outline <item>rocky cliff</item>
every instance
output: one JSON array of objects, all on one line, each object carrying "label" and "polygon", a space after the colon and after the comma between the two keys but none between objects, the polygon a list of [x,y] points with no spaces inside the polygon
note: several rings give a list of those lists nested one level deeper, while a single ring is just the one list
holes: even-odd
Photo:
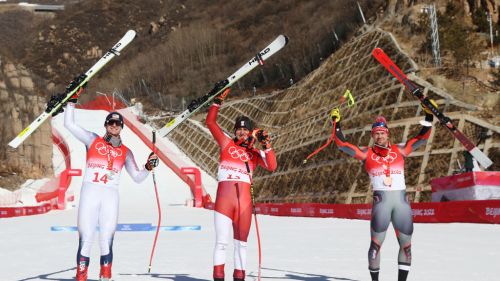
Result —
[{"label": "rocky cliff", "polygon": [[52,151],[51,128],[48,122],[44,124],[17,149],[10,148],[7,144],[45,109],[45,98],[42,98],[34,82],[35,78],[23,66],[14,64],[0,57],[0,119],[4,124],[0,128],[0,148],[0,187],[11,189],[15,188],[26,178],[38,178],[49,175],[52,171]]}]

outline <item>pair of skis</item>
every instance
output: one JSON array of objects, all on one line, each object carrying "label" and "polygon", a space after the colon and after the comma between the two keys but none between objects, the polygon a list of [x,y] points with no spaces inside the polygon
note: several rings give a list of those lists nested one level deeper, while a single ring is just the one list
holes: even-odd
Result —
[{"label": "pair of skis", "polygon": [[425,97],[421,89],[412,82],[407,77],[387,55],[381,48],[377,48],[372,51],[372,55],[396,78],[404,85],[411,94],[420,100],[423,105],[431,111],[433,115],[437,117],[441,124],[453,134],[456,139],[462,143],[462,144],[477,161],[481,165],[486,169],[494,163],[475,145],[452,123],[450,118],[446,116],[433,105],[428,97]]},{"label": "pair of skis", "polygon": [[66,96],[62,99],[48,108],[10,142],[9,144],[12,148],[16,148],[25,140],[46,120],[55,113],[59,111],[62,106],[83,86],[97,73],[116,56],[120,55],[120,51],[124,49],[136,36],[136,32],[130,29],[103,57],[86,72],[73,81],[70,85],[68,85],[65,92]]},{"label": "pair of skis", "polygon": [[[263,65],[264,61],[268,59],[274,54],[283,48],[288,42],[288,38],[283,35],[279,35],[274,41],[261,51],[253,58],[226,79],[218,82],[212,90],[203,96],[197,99],[192,101],[187,110],[183,112],[168,123],[158,131],[158,135],[162,137],[167,135],[179,125],[207,104],[224,91],[259,65]],[[129,30],[120,41],[113,46],[97,63],[88,70],[85,74],[81,75],[66,88],[65,98],[54,104],[44,112],[12,140],[9,144],[10,147],[16,148],[25,140],[46,120],[53,114],[59,111],[62,106],[83,86],[103,67],[134,39],[136,35],[135,31]]]},{"label": "pair of skis", "polygon": [[170,121],[158,131],[159,136],[164,137],[168,135],[171,132],[179,125],[199,110],[205,106],[225,90],[230,87],[248,73],[259,65],[263,65],[265,61],[280,50],[287,45],[288,41],[287,37],[283,35],[279,35],[276,39],[249,61],[238,69],[238,70],[227,78],[216,83],[213,89],[203,96],[191,102],[187,109]]}]

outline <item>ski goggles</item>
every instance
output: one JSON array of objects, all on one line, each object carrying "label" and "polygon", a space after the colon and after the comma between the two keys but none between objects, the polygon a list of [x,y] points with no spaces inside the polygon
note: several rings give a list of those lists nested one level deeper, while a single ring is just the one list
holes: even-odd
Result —
[{"label": "ski goggles", "polygon": [[377,127],[383,127],[388,128],[387,124],[384,122],[375,122],[374,124],[373,122],[372,129],[373,129]]},{"label": "ski goggles", "polygon": [[386,123],[384,122],[375,122],[372,126],[372,128],[371,133],[374,134],[376,132],[384,132],[389,133],[388,127]]},{"label": "ski goggles", "polygon": [[123,129],[123,122],[119,120],[113,119],[109,119],[111,120],[106,121],[106,125],[109,126],[113,126],[113,125],[122,127]]}]

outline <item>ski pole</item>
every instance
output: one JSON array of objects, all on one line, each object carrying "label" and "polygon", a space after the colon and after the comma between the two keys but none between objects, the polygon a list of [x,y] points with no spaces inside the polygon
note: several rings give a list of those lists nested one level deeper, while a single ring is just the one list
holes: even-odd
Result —
[{"label": "ski pole", "polygon": [[[353,96],[349,89],[347,89],[344,93],[339,99],[340,103],[339,107],[334,108],[330,113],[330,117],[332,117],[332,113],[337,109],[337,110],[343,105],[346,100],[348,105],[346,106],[351,107],[355,105],[355,101]],[[329,145],[330,145],[334,138],[336,130],[336,124],[337,120],[333,118],[333,129],[330,137],[326,143],[307,156],[305,160],[304,158],[303,164],[306,164],[309,159],[318,153]]]},{"label": "ski pole", "polygon": [[[159,232],[161,223],[161,208],[159,198],[158,190],[156,181],[155,177],[154,168],[153,166],[152,172],[151,170],[153,180],[156,199],[158,210],[158,221],[153,246],[151,252],[148,270],[148,273],[152,272],[151,271],[152,262]],[[156,145],[155,147],[156,139],[156,131],[152,132],[153,153],[157,154],[156,153]]]},{"label": "ski pole", "polygon": [[252,204],[253,211],[256,230],[257,239],[258,245],[258,280],[260,281],[261,279],[261,268],[262,260],[261,243],[259,230],[257,216],[256,208],[255,203],[255,199],[253,189],[253,181],[249,166],[247,160],[245,163],[248,174],[249,172],[250,180],[250,188]]},{"label": "ski pole", "polygon": [[[328,140],[325,144],[314,151],[305,158],[307,159],[304,159],[303,164],[306,164],[308,160],[325,148],[329,145],[330,145],[334,138],[336,129],[336,119],[333,120],[334,124],[332,132]],[[334,110],[337,109],[336,107]]]}]

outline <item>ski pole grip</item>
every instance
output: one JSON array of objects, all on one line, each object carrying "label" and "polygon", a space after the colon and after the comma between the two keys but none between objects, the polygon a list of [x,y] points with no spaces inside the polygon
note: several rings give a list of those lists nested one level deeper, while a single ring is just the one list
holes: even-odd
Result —
[{"label": "ski pole grip", "polygon": [[155,144],[156,142],[156,131],[152,131],[152,143]]}]

